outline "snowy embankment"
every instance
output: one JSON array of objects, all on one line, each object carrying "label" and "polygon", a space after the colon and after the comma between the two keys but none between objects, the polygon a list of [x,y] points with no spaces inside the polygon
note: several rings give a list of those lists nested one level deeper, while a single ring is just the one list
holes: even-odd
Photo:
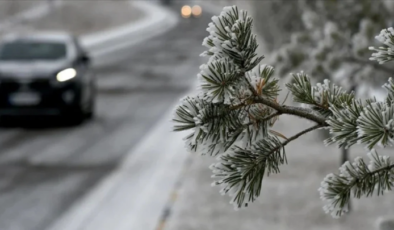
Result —
[{"label": "snowy embankment", "polygon": [[[55,7],[50,8],[47,4],[41,5],[15,16],[30,20],[17,21],[13,20],[12,28],[10,23],[0,24],[0,37],[2,33],[25,31],[67,31],[80,36],[83,44],[94,58],[103,56],[110,53],[135,45],[153,36],[157,36],[171,28],[177,23],[178,18],[173,15],[170,11],[154,3],[146,1],[100,1],[92,5],[90,1],[86,2],[64,0],[55,1]],[[102,62],[95,60],[95,64]]]},{"label": "snowy embankment", "polygon": [[[170,120],[172,113],[165,114],[163,118],[140,144],[131,150],[118,169],[104,179],[81,200],[76,204],[58,221],[51,226],[48,230],[78,229],[83,230],[105,230],[112,229],[123,230],[136,229],[153,230],[156,226],[169,195],[176,181],[181,165],[187,156],[183,153],[182,136],[178,133],[171,133],[171,125]],[[148,2],[134,2],[133,4],[146,13],[144,18],[132,24],[123,26],[107,31],[87,35],[82,37],[83,44],[87,47],[94,57],[102,56],[129,47],[166,31],[176,25],[178,17],[166,9]],[[162,146],[160,155],[157,151],[157,146]],[[161,138],[166,135],[166,139]]]},{"label": "snowy embankment", "polygon": [[[25,8],[21,6],[19,10],[15,9],[16,13],[11,15],[13,16],[9,16],[2,18],[1,17],[0,26],[0,35],[9,32],[14,29],[17,25],[22,23],[28,21],[34,20],[44,16],[50,12],[51,8],[51,7],[46,1],[44,2],[36,2],[40,4],[35,4],[31,6]],[[62,4],[62,1],[57,1],[56,3],[55,1],[53,6],[58,7]],[[9,2],[9,4],[6,0],[6,2],[2,2],[2,5],[6,6],[6,4],[10,5],[14,3],[15,2]]]},{"label": "snowy embankment", "polygon": [[132,23],[128,25],[125,25],[108,30],[87,35],[83,37],[83,43],[90,51],[91,49],[93,55],[101,55],[133,45],[155,36],[157,36],[167,31],[177,24],[178,18],[169,10],[158,5],[142,1],[136,1],[131,3],[146,15],[136,23]]},{"label": "snowy embankment", "polygon": [[[179,134],[169,134],[171,125],[168,114],[146,138],[142,143],[129,152],[133,152],[116,171],[105,179],[82,200],[77,204],[49,229],[86,229],[90,227],[95,230],[106,229],[130,229],[128,226],[137,226],[131,229],[154,229],[161,214],[164,205],[179,173],[177,165],[182,164],[184,153],[178,149],[183,148]],[[169,10],[147,1],[129,1],[130,4],[143,12],[143,17],[128,24],[113,28],[109,30],[82,35],[82,42],[94,58],[126,48],[163,33],[177,24],[179,18]],[[58,30],[64,28],[65,24],[61,17],[55,15],[42,13],[40,19],[32,20],[21,28],[35,31],[46,30],[54,28]],[[69,31],[85,31],[82,25],[73,23]],[[152,150],[152,142],[155,148],[158,144],[169,148],[162,148],[163,154],[158,154],[156,148]],[[161,144],[157,142],[164,135],[168,138]],[[38,23],[43,20],[50,21],[46,24]],[[172,139],[175,143],[168,143]],[[144,186],[143,192],[139,189]],[[89,9],[85,8],[87,15]],[[157,187],[161,187],[158,193]],[[172,184],[170,180],[174,180]],[[151,184],[148,186],[142,185]]]}]

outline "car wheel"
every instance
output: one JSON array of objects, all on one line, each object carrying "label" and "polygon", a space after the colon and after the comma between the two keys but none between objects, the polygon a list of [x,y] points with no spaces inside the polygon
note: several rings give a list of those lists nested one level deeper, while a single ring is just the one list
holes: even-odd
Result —
[{"label": "car wheel", "polygon": [[90,102],[88,107],[88,111],[85,112],[85,118],[90,120],[91,119],[95,118],[94,117],[95,111],[95,105],[93,97]]},{"label": "car wheel", "polygon": [[79,106],[76,108],[72,109],[68,115],[68,119],[67,120],[73,125],[78,125],[82,123],[84,121],[86,112],[84,112],[82,108]]},{"label": "car wheel", "polygon": [[94,90],[94,86],[93,88],[93,92],[90,97],[87,111],[85,113],[85,118],[90,120],[91,119],[94,117],[95,113],[95,95],[96,95]]}]

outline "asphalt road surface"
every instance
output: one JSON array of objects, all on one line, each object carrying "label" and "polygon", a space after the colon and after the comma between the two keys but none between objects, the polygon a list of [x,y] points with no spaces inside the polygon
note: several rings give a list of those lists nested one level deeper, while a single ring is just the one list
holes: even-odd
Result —
[{"label": "asphalt road surface", "polygon": [[[176,101],[192,86],[202,60],[198,55],[203,51],[202,40],[207,34],[205,30],[210,18],[208,14],[196,19],[181,19],[179,25],[165,34],[142,43],[137,46],[108,55],[104,58],[111,61],[104,65],[96,67],[98,81],[97,116],[94,120],[75,127],[65,126],[58,122],[46,119],[42,121],[33,120],[34,124],[23,123],[21,128],[19,123],[0,129],[0,230],[44,230],[62,214],[106,175],[116,168],[130,148],[136,145],[170,107]],[[177,12],[180,6],[175,6]]]}]

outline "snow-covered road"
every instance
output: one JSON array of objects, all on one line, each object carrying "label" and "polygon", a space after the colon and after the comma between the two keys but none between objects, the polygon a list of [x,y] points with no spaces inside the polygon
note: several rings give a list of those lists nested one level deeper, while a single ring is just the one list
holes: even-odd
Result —
[{"label": "snow-covered road", "polygon": [[[194,81],[201,61],[199,55],[202,51],[201,44],[209,18],[208,16],[193,20],[181,20],[178,27],[161,36],[145,41],[137,47],[124,49],[106,55],[107,63],[97,67],[99,88],[97,106],[97,118],[93,121],[77,127],[62,127],[56,122],[45,121],[46,126],[38,125],[23,128],[7,127],[0,128],[0,230],[43,230],[50,226],[76,202],[116,168],[131,148],[135,146],[143,140],[145,135],[182,95],[187,91]],[[160,146],[156,146],[159,154]]]}]

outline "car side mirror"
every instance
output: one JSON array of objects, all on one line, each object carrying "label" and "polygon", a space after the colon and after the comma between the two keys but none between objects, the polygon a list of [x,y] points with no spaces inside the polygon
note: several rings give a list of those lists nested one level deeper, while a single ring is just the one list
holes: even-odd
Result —
[{"label": "car side mirror", "polygon": [[81,54],[80,61],[83,62],[85,64],[90,64],[91,60],[91,59],[87,54],[83,54],[82,56]]}]

